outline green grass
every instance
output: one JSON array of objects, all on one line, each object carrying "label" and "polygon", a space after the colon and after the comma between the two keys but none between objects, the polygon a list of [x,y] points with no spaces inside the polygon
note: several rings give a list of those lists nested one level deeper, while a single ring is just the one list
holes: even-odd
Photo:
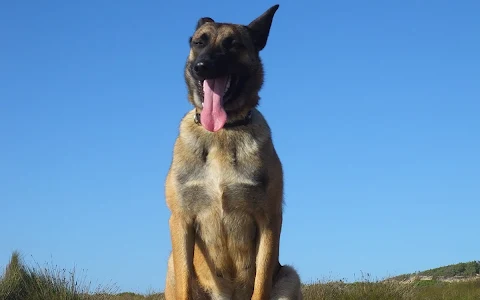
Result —
[{"label": "green grass", "polygon": [[[101,287],[91,288],[91,283],[79,279],[75,271],[70,271],[53,266],[32,268],[25,265],[18,253],[14,252],[3,274],[0,278],[0,300],[164,300],[164,296],[160,293],[145,295],[130,293],[116,293],[114,287]],[[403,283],[398,280],[378,281],[371,280],[367,277],[353,283],[347,283],[340,281],[326,281],[303,285],[304,300],[423,300],[480,300],[480,279],[473,279],[469,281],[457,282],[446,282],[435,280],[414,281],[410,283]],[[410,278],[406,275],[395,277],[399,279],[405,279]],[[453,268],[447,268],[448,273]],[[440,276],[436,270],[435,275]]]},{"label": "green grass", "polygon": [[480,274],[480,261],[470,261],[472,262],[461,263],[449,265],[441,267],[418,272],[414,274],[408,274],[400,275],[393,278],[400,280],[403,278],[408,278],[414,275],[423,276],[431,276],[435,278],[446,277],[452,277],[456,276],[467,277],[475,276],[476,274]]},{"label": "green grass", "polygon": [[319,283],[307,285],[303,287],[303,291],[304,299],[309,300],[309,299],[322,300],[326,299],[345,300],[364,299],[375,300],[414,299],[415,286],[408,284],[388,283],[364,281],[353,283],[333,282]]},{"label": "green grass", "polygon": [[386,282],[378,281],[374,282],[368,281],[364,281],[350,284],[339,282],[329,282],[310,284],[303,287],[304,300],[395,300],[476,300],[480,299],[480,280],[478,279],[473,281],[452,283],[432,281],[419,281],[408,284],[391,281]]}]

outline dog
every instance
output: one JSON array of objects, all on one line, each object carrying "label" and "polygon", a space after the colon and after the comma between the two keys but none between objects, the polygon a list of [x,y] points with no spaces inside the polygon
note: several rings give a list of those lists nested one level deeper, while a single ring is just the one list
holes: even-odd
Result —
[{"label": "dog", "polygon": [[276,4],[248,25],[215,22],[212,18],[204,17],[198,20],[195,32],[189,41],[190,50],[184,70],[189,102],[195,107],[183,117],[174,146],[173,157],[165,182],[166,203],[171,213],[169,223],[172,251],[168,260],[165,293],[166,300],[206,299],[225,300],[261,300],[272,299],[295,300],[302,299],[300,278],[295,268],[279,264],[279,246],[282,223],[283,189],[283,173],[282,166],[273,144],[270,128],[258,109],[259,93],[264,81],[264,72],[259,53],[266,45],[274,15],[280,6]]}]

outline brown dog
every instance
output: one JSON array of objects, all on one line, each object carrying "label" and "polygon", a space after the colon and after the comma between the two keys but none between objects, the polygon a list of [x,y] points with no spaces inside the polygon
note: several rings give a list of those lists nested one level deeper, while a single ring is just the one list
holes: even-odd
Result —
[{"label": "brown dog", "polygon": [[210,18],[201,18],[190,41],[191,47],[185,69],[185,77],[188,88],[189,101],[196,107],[181,120],[180,131],[174,147],[173,159],[166,181],[166,202],[172,214],[169,221],[173,254],[169,257],[165,294],[167,300],[203,299],[228,300],[301,299],[300,280],[296,271],[288,266],[281,266],[279,262],[279,244],[282,222],[283,186],[282,166],[273,145],[269,126],[260,112],[256,109],[259,99],[258,93],[263,83],[263,69],[259,53],[265,47],[274,15],[279,6],[275,5],[247,26],[225,23],[216,23]]}]

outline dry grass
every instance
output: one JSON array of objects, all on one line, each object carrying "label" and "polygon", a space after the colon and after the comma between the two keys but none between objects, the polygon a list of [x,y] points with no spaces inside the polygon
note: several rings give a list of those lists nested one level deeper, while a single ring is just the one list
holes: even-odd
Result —
[{"label": "dry grass", "polygon": [[361,280],[354,283],[346,283],[342,281],[331,281],[319,282],[303,286],[303,294],[305,300],[312,300],[310,299],[321,300],[331,299],[340,300],[355,300],[359,299],[366,300],[394,300],[406,300],[415,299],[415,286],[412,284],[402,284],[397,282],[385,281],[372,281],[368,276],[364,276]]},{"label": "dry grass", "polygon": [[34,268],[27,267],[22,261],[19,253],[14,252],[6,269],[4,274],[0,278],[0,299],[3,300],[164,300],[163,294],[139,295],[131,293],[126,293],[116,294],[116,287],[104,287],[100,286],[92,288],[91,283],[80,279],[75,270],[70,271],[49,265],[43,268],[40,267]]},{"label": "dry grass", "polygon": [[320,282],[303,286],[304,300],[389,300],[480,300],[480,279],[462,282],[442,282],[434,280],[426,281],[418,281],[410,283],[404,283],[397,281],[372,281],[365,279],[355,283],[333,282]]},{"label": "dry grass", "polygon": [[[0,300],[165,300],[162,293],[152,293],[148,295],[140,295],[132,293],[116,293],[113,287],[97,287],[93,290],[90,283],[84,280],[79,280],[75,272],[50,266],[43,268],[28,268],[22,263],[19,254],[14,252],[4,274],[0,278]],[[366,277],[355,283],[347,283],[340,281],[326,281],[309,284],[302,287],[305,300],[416,300],[480,300],[480,279],[463,282],[442,282],[433,280],[427,281],[418,281],[410,283],[402,283],[398,281],[373,281]]]}]

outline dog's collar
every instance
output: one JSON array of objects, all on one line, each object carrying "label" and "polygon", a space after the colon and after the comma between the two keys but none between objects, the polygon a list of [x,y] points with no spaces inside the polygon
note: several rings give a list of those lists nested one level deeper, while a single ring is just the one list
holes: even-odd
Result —
[{"label": "dog's collar", "polygon": [[[223,128],[230,128],[240,126],[244,126],[250,124],[250,123],[252,119],[252,111],[249,111],[245,117],[246,118],[238,120],[231,122],[227,122],[224,126]],[[194,121],[197,125],[201,125],[200,114],[198,113],[197,112],[194,116]]]}]

